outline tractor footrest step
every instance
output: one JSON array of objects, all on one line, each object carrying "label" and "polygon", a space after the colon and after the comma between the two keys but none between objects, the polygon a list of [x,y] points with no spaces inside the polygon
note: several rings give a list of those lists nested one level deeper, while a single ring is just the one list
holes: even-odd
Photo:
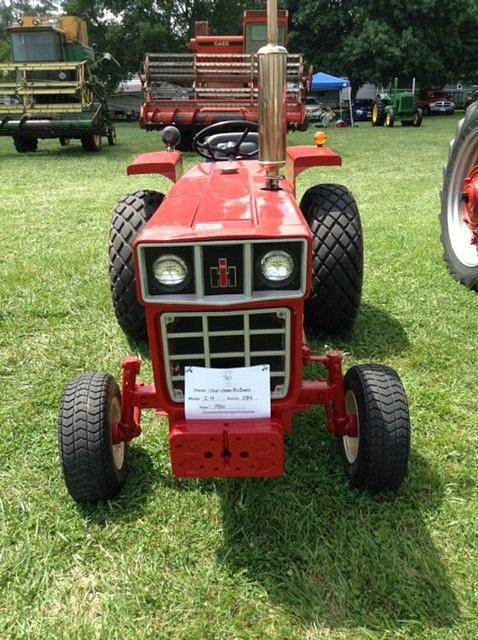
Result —
[{"label": "tractor footrest step", "polygon": [[169,434],[171,453],[172,471],[177,477],[188,478],[233,477],[277,477],[282,474],[284,466],[284,457],[283,428],[278,420],[272,419],[211,421],[201,420],[181,420],[176,422],[171,429]]}]

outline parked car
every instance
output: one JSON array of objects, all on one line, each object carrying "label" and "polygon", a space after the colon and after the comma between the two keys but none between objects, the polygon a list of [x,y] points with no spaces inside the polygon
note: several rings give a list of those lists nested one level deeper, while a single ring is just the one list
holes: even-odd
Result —
[{"label": "parked car", "polygon": [[366,121],[371,119],[372,108],[373,104],[373,99],[356,99],[352,105],[352,109],[353,117],[355,121]]},{"label": "parked car", "polygon": [[323,109],[322,105],[316,97],[312,96],[306,96],[306,103],[305,108],[306,106],[307,117],[309,122],[316,122],[321,120]]},{"label": "parked car", "polygon": [[455,105],[452,101],[448,100],[437,100],[439,101],[430,102],[428,109],[430,114],[443,114],[450,115],[454,113],[455,109]]},{"label": "parked car", "polygon": [[20,104],[20,100],[14,97],[10,96],[8,96],[0,95],[0,105],[5,106],[17,105]]}]

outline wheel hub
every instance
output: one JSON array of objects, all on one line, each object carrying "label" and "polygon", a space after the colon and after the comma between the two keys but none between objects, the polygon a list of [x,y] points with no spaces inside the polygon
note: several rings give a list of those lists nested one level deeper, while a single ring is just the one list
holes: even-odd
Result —
[{"label": "wheel hub", "polygon": [[346,458],[349,464],[353,464],[357,460],[359,449],[359,433],[358,410],[357,401],[355,395],[351,390],[347,390],[345,397],[345,406],[347,415],[354,418],[354,435],[347,435],[343,436],[343,444]]},{"label": "wheel hub", "polygon": [[463,205],[462,209],[463,219],[472,232],[473,235],[472,244],[478,244],[478,166],[476,164],[464,181],[464,187],[461,199]]}]

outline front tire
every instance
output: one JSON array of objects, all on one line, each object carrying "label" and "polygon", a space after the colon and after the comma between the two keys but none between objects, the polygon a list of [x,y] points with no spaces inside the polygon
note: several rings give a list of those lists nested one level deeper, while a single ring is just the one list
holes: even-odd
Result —
[{"label": "front tire", "polygon": [[454,140],[450,143],[448,161],[444,168],[443,188],[441,194],[441,212],[439,218],[441,226],[441,239],[444,251],[444,258],[450,272],[455,279],[471,289],[478,291],[478,246],[472,243],[472,235],[471,231],[464,221],[462,215],[461,195],[463,191],[464,181],[478,161],[478,103],[473,103],[466,112],[464,118],[458,122]]},{"label": "front tire", "polygon": [[107,374],[98,373],[83,375],[71,381],[66,387],[62,398],[59,417],[59,449],[65,482],[71,497],[78,503],[103,501],[114,498],[122,487],[125,478],[127,466],[127,452],[126,443],[112,444],[112,426],[121,419],[121,405],[120,392],[117,384],[113,378]]},{"label": "front tire", "polygon": [[38,147],[38,138],[34,137],[26,137],[20,135],[13,138],[14,145],[17,152],[21,153],[36,152]]},{"label": "front tire", "polygon": [[386,113],[385,118],[385,123],[386,127],[390,127],[388,128],[394,127],[395,120],[394,113],[393,109],[389,109]]},{"label": "front tire", "polygon": [[350,368],[344,378],[346,414],[357,416],[358,432],[357,437],[343,436],[340,441],[342,454],[351,486],[358,489],[373,492],[399,489],[407,473],[410,449],[411,430],[407,399],[403,386],[397,373],[391,368],[379,365],[361,365]]},{"label": "front tire", "polygon": [[358,208],[352,195],[344,186],[332,184],[323,184],[308,189],[301,200],[300,207],[313,233],[312,293],[305,303],[305,324],[315,330],[326,334],[340,334],[351,329],[356,319],[360,304],[363,275],[363,251],[362,230]]},{"label": "front tire", "polygon": [[101,135],[89,135],[81,137],[81,141],[82,147],[85,152],[100,152],[102,145],[102,139]]},{"label": "front tire", "polygon": [[385,119],[385,108],[383,102],[378,97],[374,102],[372,106],[372,110],[371,119],[372,126],[383,126]]},{"label": "front tire", "polygon": [[108,131],[107,138],[109,146],[113,146],[116,145],[117,141],[117,136],[115,127],[112,126]]},{"label": "front tire", "polygon": [[419,127],[422,125],[423,119],[423,111],[421,108],[417,108],[414,116],[413,123],[413,127]]},{"label": "front tire", "polygon": [[150,190],[141,190],[127,196],[120,201],[114,212],[110,232],[109,264],[110,284],[114,309],[119,325],[127,336],[137,342],[145,341],[147,334],[144,308],[138,301],[136,291],[136,284],[133,257],[133,244],[138,234],[157,209],[164,198],[163,194]]}]

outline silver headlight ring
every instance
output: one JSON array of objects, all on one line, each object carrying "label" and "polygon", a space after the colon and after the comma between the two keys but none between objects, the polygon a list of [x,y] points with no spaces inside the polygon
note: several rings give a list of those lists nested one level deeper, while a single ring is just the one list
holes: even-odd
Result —
[{"label": "silver headlight ring", "polygon": [[[291,253],[283,249],[276,248],[262,254],[256,262],[256,272],[261,282],[269,288],[278,289],[285,288],[296,278],[298,266],[294,257]],[[273,273],[273,268],[272,261],[275,260],[279,262],[276,265],[276,272],[275,276],[271,277]],[[280,277],[281,267],[284,273],[283,277]],[[269,269],[270,277],[267,276],[267,269]],[[279,264],[282,259],[282,265]]]}]

